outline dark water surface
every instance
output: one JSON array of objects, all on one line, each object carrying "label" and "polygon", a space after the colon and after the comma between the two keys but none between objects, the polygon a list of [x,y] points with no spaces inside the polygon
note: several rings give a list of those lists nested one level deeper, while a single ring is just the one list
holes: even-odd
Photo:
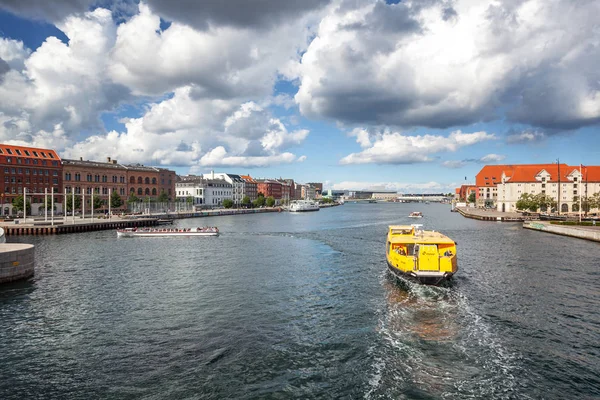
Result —
[{"label": "dark water surface", "polygon": [[[600,246],[596,243],[525,230],[518,224],[473,221],[449,212],[449,206],[434,204],[348,204],[316,213],[252,215],[180,220],[178,226],[218,225],[223,235],[217,238],[117,238],[114,231],[59,236],[10,238],[36,245],[36,275],[33,281],[0,287],[0,398],[117,399],[293,398],[440,399],[583,399],[600,398]],[[387,224],[415,222],[406,217],[411,211],[423,211],[425,228],[442,231],[459,243],[459,272],[452,287],[438,288],[394,281],[386,272],[384,249]]]}]

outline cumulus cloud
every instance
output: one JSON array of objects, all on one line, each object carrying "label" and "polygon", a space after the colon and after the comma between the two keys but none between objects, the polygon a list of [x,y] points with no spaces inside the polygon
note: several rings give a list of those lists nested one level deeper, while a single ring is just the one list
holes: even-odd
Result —
[{"label": "cumulus cloud", "polygon": [[398,132],[386,131],[372,135],[374,140],[364,138],[364,130],[354,130],[353,134],[357,136],[357,142],[366,150],[346,156],[340,160],[340,164],[364,164],[368,163],[391,164],[406,164],[432,161],[434,154],[445,152],[452,152],[462,147],[473,145],[480,142],[495,139],[495,135],[484,132],[464,133],[456,130],[447,136],[424,135],[410,136]]},{"label": "cumulus cloud", "polygon": [[503,160],[507,157],[503,155],[493,154],[493,153],[482,157],[477,161],[480,163],[495,163]]},{"label": "cumulus cloud", "polygon": [[468,162],[464,160],[448,160],[443,162],[442,161],[442,165],[447,168],[456,169],[461,168],[468,164]]},{"label": "cumulus cloud", "polygon": [[[160,16],[144,3],[140,3],[138,14],[118,27],[116,43],[112,52],[112,63],[109,68],[110,77],[115,81],[132,88],[135,94],[159,95],[180,86],[195,85],[194,93],[195,97],[218,98],[256,98],[270,95],[277,78],[279,66],[299,59],[298,52],[305,48],[308,36],[307,20],[300,18],[289,23],[278,25],[266,31],[244,29],[234,26],[212,26],[206,30],[197,30],[190,26],[175,22],[162,32],[160,26]],[[198,7],[210,8],[212,4],[221,4],[233,12],[229,2],[198,2]],[[188,8],[194,7],[188,2]]]},{"label": "cumulus cloud", "polygon": [[507,143],[512,144],[536,143],[546,139],[546,134],[542,131],[527,129],[529,130],[524,130],[520,132],[516,132],[512,131],[508,134],[507,139]]},{"label": "cumulus cloud", "polygon": [[445,167],[455,169],[462,168],[470,163],[485,164],[492,164],[504,160],[507,156],[490,153],[486,155],[479,158],[472,158],[461,160],[448,160],[441,163]]},{"label": "cumulus cloud", "polygon": [[[394,5],[375,0],[341,2],[345,6],[333,7],[320,23],[317,33],[295,70],[301,84],[295,98],[303,114],[310,117],[328,118],[350,123],[409,126],[447,127],[505,117],[513,121],[547,128],[570,129],[598,123],[600,119],[600,71],[597,67],[600,51],[596,17],[600,12],[600,3],[596,1],[573,2],[566,0],[528,0],[511,2],[455,0],[450,8],[446,1],[404,1]],[[398,21],[396,30],[383,29],[392,15]]]}]

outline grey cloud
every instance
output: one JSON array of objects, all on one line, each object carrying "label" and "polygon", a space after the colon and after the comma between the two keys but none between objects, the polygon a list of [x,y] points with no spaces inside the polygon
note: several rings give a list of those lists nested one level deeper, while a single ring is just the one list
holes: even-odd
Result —
[{"label": "grey cloud", "polygon": [[210,24],[236,26],[250,28],[260,28],[275,25],[284,20],[297,18],[307,12],[313,10],[318,9],[328,4],[331,0],[304,0],[300,1],[272,0],[251,1],[247,0],[231,0],[227,1],[217,0],[192,1],[187,0],[148,0],[147,2],[151,8],[165,19],[178,21],[200,29],[206,29]]},{"label": "grey cloud", "polygon": [[182,141],[176,148],[176,151],[183,152],[189,152],[193,151],[193,147],[188,144]]},{"label": "grey cloud", "polygon": [[507,132],[507,136],[506,140],[508,144],[518,144],[533,143],[540,142],[547,138],[545,132],[533,129],[527,129],[519,131],[512,129]]},{"label": "grey cloud", "polygon": [[447,21],[455,18],[459,16],[458,15],[454,8],[450,7],[447,7],[442,10],[442,19],[445,21]]},{"label": "grey cloud", "polygon": [[383,33],[399,33],[403,32],[407,33],[420,31],[421,27],[418,21],[414,19],[411,9],[402,3],[391,5],[387,5],[381,2],[377,2],[372,12],[368,14],[364,23],[348,24],[345,28],[351,30],[361,30],[366,32],[367,34],[371,31]]},{"label": "grey cloud", "polygon": [[0,59],[0,83],[2,83],[4,79],[4,75],[10,70],[10,67],[8,63],[1,58]]},{"label": "grey cloud", "polygon": [[70,14],[87,11],[94,1],[94,0],[9,0],[0,0],[0,8],[25,17],[47,20],[56,22]]}]

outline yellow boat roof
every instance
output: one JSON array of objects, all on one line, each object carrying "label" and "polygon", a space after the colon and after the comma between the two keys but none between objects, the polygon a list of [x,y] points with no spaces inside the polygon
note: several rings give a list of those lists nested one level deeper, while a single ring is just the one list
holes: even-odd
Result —
[{"label": "yellow boat roof", "polygon": [[[412,243],[435,244],[455,244],[455,242],[446,236],[439,232],[422,230],[417,231],[415,226],[409,225],[390,225],[388,233],[388,241],[392,243]],[[417,226],[421,228],[421,225]]]}]

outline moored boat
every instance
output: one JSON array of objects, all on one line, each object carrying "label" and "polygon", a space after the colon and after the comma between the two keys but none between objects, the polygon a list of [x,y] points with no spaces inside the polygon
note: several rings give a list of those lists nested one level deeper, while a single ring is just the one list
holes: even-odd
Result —
[{"label": "moored boat", "polygon": [[389,271],[396,276],[412,277],[422,283],[436,285],[451,278],[458,270],[457,264],[456,243],[446,236],[438,232],[423,230],[421,224],[397,225],[389,226],[386,247],[386,258]]},{"label": "moored boat", "polygon": [[219,236],[219,231],[217,227],[180,228],[148,228],[145,227],[141,228],[133,228],[117,229],[117,237],[137,237],[141,236],[146,237],[176,237],[199,236]]},{"label": "moored boat", "polygon": [[422,212],[414,211],[416,212],[411,212],[409,215],[410,218],[422,218],[423,216]]},{"label": "moored boat", "polygon": [[315,202],[308,200],[297,200],[290,203],[289,210],[291,212],[302,212],[319,211],[319,205]]}]

